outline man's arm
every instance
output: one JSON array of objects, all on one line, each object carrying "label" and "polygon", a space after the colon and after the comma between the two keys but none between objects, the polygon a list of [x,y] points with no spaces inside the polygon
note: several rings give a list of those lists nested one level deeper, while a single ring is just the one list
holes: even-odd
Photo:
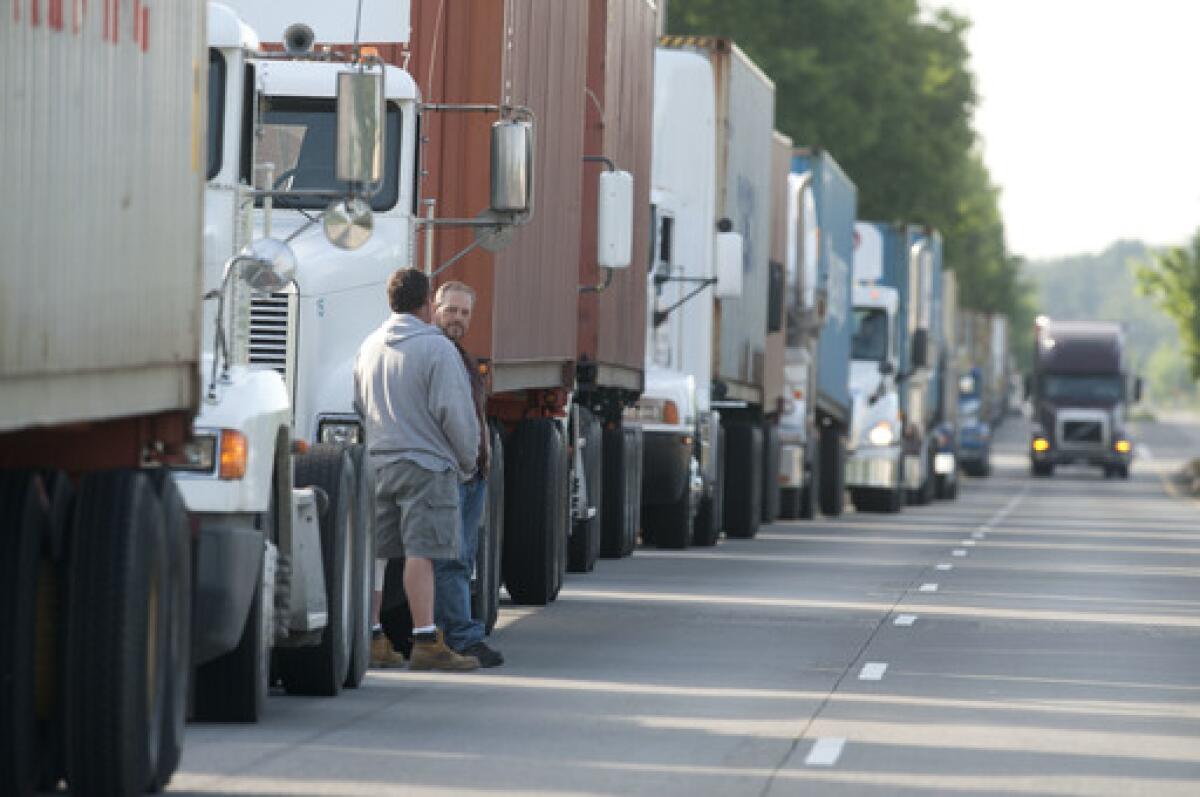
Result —
[{"label": "man's arm", "polygon": [[465,474],[474,473],[478,456],[480,429],[468,376],[459,355],[448,340],[435,348],[431,371],[429,398],[429,410],[438,421],[452,448],[460,471]]}]

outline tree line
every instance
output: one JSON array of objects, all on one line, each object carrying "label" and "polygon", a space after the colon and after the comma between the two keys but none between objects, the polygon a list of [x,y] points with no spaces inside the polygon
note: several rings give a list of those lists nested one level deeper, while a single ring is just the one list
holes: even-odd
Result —
[{"label": "tree line", "polygon": [[1030,287],[1021,278],[1021,261],[1007,252],[998,191],[982,159],[972,117],[978,98],[965,40],[970,21],[946,9],[924,14],[916,0],[669,0],[667,28],[669,33],[729,36],[776,82],[776,125],[799,146],[819,146],[831,152],[858,187],[860,219],[928,224],[943,232],[946,266],[958,274],[962,306],[1010,315],[1017,352],[1024,348],[1033,313]]}]

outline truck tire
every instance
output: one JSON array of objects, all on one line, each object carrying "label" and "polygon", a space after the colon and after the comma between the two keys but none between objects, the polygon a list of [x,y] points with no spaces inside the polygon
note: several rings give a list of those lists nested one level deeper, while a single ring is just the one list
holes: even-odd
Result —
[{"label": "truck tire", "polygon": [[476,575],[472,596],[472,616],[484,625],[485,633],[490,634],[494,628],[498,617],[501,576],[501,553],[503,549],[505,494],[504,442],[499,429],[494,424],[491,428],[491,457],[488,481],[485,517],[476,554]]},{"label": "truck tire", "polygon": [[763,523],[773,523],[781,516],[781,492],[779,480],[781,448],[778,423],[770,421],[763,421],[763,451],[762,480],[763,490],[761,519]]},{"label": "truck tire", "polygon": [[50,566],[40,571],[38,577],[49,582],[38,586],[37,672],[56,676],[51,681],[38,681],[38,689],[48,688],[54,692],[48,714],[39,721],[38,747],[39,753],[38,792],[54,792],[66,775],[65,744],[66,732],[65,685],[62,662],[63,651],[67,650],[67,625],[65,618],[69,585],[66,566],[73,522],[75,488],[64,471],[50,471],[42,474],[49,498],[49,522],[41,545]]},{"label": "truck tire", "polygon": [[935,475],[935,497],[940,500],[952,500],[956,499],[958,491],[958,479],[943,475]]},{"label": "truck tire", "polygon": [[585,474],[572,474],[573,478],[585,478],[589,508],[594,509],[595,513],[590,519],[572,522],[568,556],[568,572],[592,572],[600,553],[603,506],[603,429],[598,419],[588,409],[580,407],[577,411],[577,437],[583,441],[582,457]]},{"label": "truck tire", "polygon": [[35,683],[38,624],[36,613],[40,551],[50,523],[50,505],[41,477],[31,471],[0,472],[0,548],[4,553],[0,558],[0,793],[20,796],[31,795],[38,775],[36,764],[41,753],[38,743],[35,690],[46,687]]},{"label": "truck tire", "polygon": [[845,496],[845,439],[838,426],[831,424],[820,428],[819,475],[816,492],[821,513],[829,517],[839,517],[844,510]]},{"label": "truck tire", "polygon": [[370,659],[372,619],[371,615],[374,585],[376,541],[374,504],[375,494],[375,477],[365,445],[359,444],[348,448],[357,479],[354,508],[353,545],[353,563],[351,575],[351,591],[353,598],[350,632],[351,636],[350,658],[344,687],[357,688],[365,677]]},{"label": "truck tire", "polygon": [[147,476],[134,470],[116,470],[88,474],[82,479],[76,504],[73,544],[69,565],[68,652],[64,658],[66,682],[67,775],[72,795],[136,794],[147,789],[157,775],[169,661],[169,636],[166,629],[169,568],[162,507]]},{"label": "truck tire", "polygon": [[1053,463],[1045,463],[1031,462],[1031,475],[1035,477],[1046,478],[1053,476],[1054,468]]},{"label": "truck tire", "polygon": [[814,432],[809,433],[809,441],[806,446],[804,467],[806,480],[804,485],[800,490],[800,496],[799,515],[800,519],[809,520],[816,519],[818,511],[818,503],[817,498],[820,487],[820,435]]},{"label": "truck tire", "polygon": [[172,476],[166,469],[148,473],[163,510],[168,569],[166,596],[168,625],[168,665],[165,673],[166,693],[157,769],[152,775],[148,791],[157,792],[166,786],[177,768],[181,758],[191,685],[190,681],[191,665],[192,574],[190,525],[185,504]]},{"label": "truck tire", "polygon": [[545,605],[554,599],[561,581],[558,570],[564,554],[569,516],[562,511],[567,476],[566,449],[554,419],[528,418],[517,424],[505,452],[505,536],[503,552],[503,577],[513,602],[524,605]]},{"label": "truck tire", "polygon": [[[353,596],[351,588],[354,505],[358,498],[354,469],[349,452],[338,446],[326,444],[316,446],[295,461],[295,482],[298,487],[316,486],[328,495],[328,504],[319,521],[328,613],[328,622],[319,644],[313,646],[276,649],[274,662],[285,690],[290,694],[322,696],[337,696],[347,678],[351,646],[350,627]],[[299,578],[301,574],[293,573],[293,578]]]},{"label": "truck tire", "polygon": [[650,530],[655,545],[660,549],[686,549],[692,541],[692,511],[690,486],[685,483],[684,489],[678,498],[669,504],[642,506],[642,519],[643,530]]},{"label": "truck tire", "polygon": [[763,441],[762,427],[757,424],[734,421],[727,424],[726,477],[724,494],[725,510],[725,532],[729,537],[752,538],[758,533],[762,515]]},{"label": "truck tire", "polygon": [[710,485],[708,491],[701,498],[693,523],[692,544],[701,547],[711,547],[717,544],[723,525],[723,497],[725,481],[725,467],[724,458],[726,435],[724,428],[720,427],[717,432],[717,449],[715,457],[716,474],[714,484]]},{"label": "truck tire", "polygon": [[851,501],[858,512],[888,513],[898,512],[903,502],[898,491],[876,488],[849,488]]},{"label": "truck tire", "polygon": [[605,425],[603,432],[603,471],[601,523],[602,530],[600,556],[607,558],[620,558],[631,555],[636,545],[640,525],[642,466],[642,434],[639,426],[625,426],[619,423]]}]

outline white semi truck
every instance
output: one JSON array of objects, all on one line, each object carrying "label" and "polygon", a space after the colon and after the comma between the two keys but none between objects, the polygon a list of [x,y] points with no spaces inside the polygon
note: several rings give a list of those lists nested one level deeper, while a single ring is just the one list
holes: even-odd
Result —
[{"label": "white semi truck", "polygon": [[716,104],[712,61],[698,53],[658,48],[655,55],[655,79],[652,169],[653,246],[647,282],[646,378],[644,392],[630,415],[642,425],[644,452],[642,500],[643,533],[661,548],[715,545],[721,530],[724,467],[720,415],[711,405],[711,392],[715,298],[737,296],[740,290],[741,234],[718,231],[716,223]]},{"label": "white semi truck", "polygon": [[0,232],[0,663],[0,794],[20,797],[66,785],[74,795],[132,795],[161,789],[179,764],[188,702],[192,610],[230,596],[193,592],[191,532],[185,510],[167,465],[191,462],[186,444],[200,397],[201,222],[204,128],[204,5],[197,0],[143,4],[135,15],[127,2],[113,4],[15,3],[0,26],[0,95],[4,109],[0,131]]},{"label": "white semi truck", "polygon": [[[216,587],[233,596],[204,617],[197,647],[194,712],[199,719],[251,722],[260,717],[271,673],[290,693],[328,695],[359,684],[367,667],[374,572],[373,481],[358,418],[353,411],[353,361],[360,343],[388,313],[384,285],[394,268],[412,259],[418,92],[409,74],[353,49],[353,35],[406,35],[408,5],[364,3],[363,19],[356,23],[356,3],[294,3],[283,9],[247,2],[210,5],[208,180],[205,214],[205,286],[211,301],[205,324],[218,330],[204,356],[204,395],[192,445],[223,465],[227,452],[245,451],[242,471],[231,476],[221,467],[178,473],[188,507],[199,520],[202,555],[221,563]],[[315,38],[352,45],[345,53],[312,50]],[[268,51],[259,44],[259,31],[276,31],[284,46]],[[520,145],[515,172],[523,180],[525,148]]]}]

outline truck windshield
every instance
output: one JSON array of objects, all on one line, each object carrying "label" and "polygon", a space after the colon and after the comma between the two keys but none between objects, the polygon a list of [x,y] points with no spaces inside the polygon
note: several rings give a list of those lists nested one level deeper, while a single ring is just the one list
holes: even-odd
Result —
[{"label": "truck windshield", "polygon": [[1045,375],[1042,381],[1042,393],[1046,399],[1059,402],[1116,403],[1124,398],[1124,384],[1122,378],[1116,375]]},{"label": "truck windshield", "polygon": [[[285,207],[322,209],[329,204],[330,199],[303,195],[287,196],[286,192],[294,190],[347,191],[349,186],[335,179],[336,139],[336,101],[332,99],[280,97],[267,97],[263,99],[262,134],[257,146],[256,164],[271,163],[274,167],[273,175],[274,188],[286,194],[276,202]],[[384,184],[371,200],[371,208],[376,211],[386,211],[395,206],[398,198],[398,167],[401,121],[401,112],[395,104],[389,103],[386,110]],[[261,170],[256,179],[263,180]]]},{"label": "truck windshield", "polygon": [[855,360],[866,360],[883,361],[888,355],[888,335],[887,314],[885,310],[876,308],[854,308],[855,331],[851,341],[851,358]]}]

